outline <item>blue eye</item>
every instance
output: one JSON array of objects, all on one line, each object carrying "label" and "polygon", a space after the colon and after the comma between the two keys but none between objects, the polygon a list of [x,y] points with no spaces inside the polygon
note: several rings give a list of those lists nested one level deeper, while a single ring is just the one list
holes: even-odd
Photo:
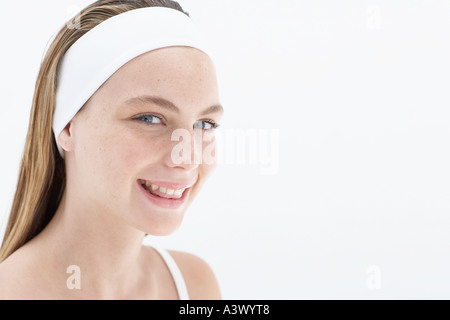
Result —
[{"label": "blue eye", "polygon": [[154,115],[149,114],[145,115],[139,116],[134,119],[136,119],[148,124],[152,124],[156,123],[151,119],[157,119],[161,122],[162,119]]},{"label": "blue eye", "polygon": [[204,130],[211,130],[216,129],[220,126],[219,125],[211,121],[201,121],[199,122],[203,124],[199,126],[196,126],[194,123],[194,128],[198,128]]}]

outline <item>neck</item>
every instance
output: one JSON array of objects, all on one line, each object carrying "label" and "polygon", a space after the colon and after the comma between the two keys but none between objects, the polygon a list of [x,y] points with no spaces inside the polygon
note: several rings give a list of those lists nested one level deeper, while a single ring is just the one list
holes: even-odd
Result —
[{"label": "neck", "polygon": [[142,244],[144,233],[126,224],[117,217],[112,216],[91,204],[87,205],[65,194],[54,217],[47,227],[35,238],[35,244],[40,247],[39,254],[47,257],[39,257],[45,264],[46,271],[56,275],[61,275],[61,283],[67,288],[66,280],[70,277],[69,266],[76,266],[80,272],[79,277],[81,285],[81,290],[68,290],[67,294],[75,294],[100,298],[114,298],[127,296],[137,292],[133,289],[139,284],[144,272],[142,264]]}]

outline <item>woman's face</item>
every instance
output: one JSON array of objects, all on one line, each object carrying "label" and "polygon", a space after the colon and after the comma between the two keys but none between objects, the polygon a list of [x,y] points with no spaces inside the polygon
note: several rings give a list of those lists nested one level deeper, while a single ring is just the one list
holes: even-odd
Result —
[{"label": "woman's face", "polygon": [[114,214],[128,224],[151,235],[166,235],[176,230],[181,223],[185,211],[196,196],[207,178],[216,166],[215,155],[214,123],[218,124],[222,116],[214,67],[209,57],[197,49],[184,47],[171,47],[149,52],[134,59],[121,68],[99,89],[71,122],[69,144],[73,146],[66,153],[67,171],[73,181],[80,199],[85,199],[96,208],[105,208],[105,212]]}]

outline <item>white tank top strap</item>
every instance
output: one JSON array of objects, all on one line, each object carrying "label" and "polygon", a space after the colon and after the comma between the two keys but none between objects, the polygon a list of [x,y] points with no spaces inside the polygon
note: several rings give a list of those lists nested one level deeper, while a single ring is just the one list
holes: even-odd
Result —
[{"label": "white tank top strap", "polygon": [[189,300],[189,297],[184,279],[180,270],[175,261],[168,251],[164,249],[157,246],[151,246],[158,252],[165,262],[172,276],[176,286],[178,292],[179,300]]}]

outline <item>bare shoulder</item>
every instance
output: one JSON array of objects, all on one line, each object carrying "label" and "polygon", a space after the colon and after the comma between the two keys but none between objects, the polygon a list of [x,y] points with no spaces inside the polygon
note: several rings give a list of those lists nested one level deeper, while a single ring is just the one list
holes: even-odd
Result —
[{"label": "bare shoulder", "polygon": [[23,279],[17,277],[17,273],[20,272],[20,266],[16,266],[8,260],[3,261],[5,262],[0,263],[0,300],[8,300],[17,299],[23,296],[18,293],[20,287],[22,283],[21,283]]},{"label": "bare shoulder", "polygon": [[42,267],[40,263],[36,263],[30,255],[21,248],[17,250],[7,258],[0,264],[0,300],[36,300],[49,299],[50,288],[48,285],[48,277],[44,274],[46,269]]},{"label": "bare shoulder", "polygon": [[215,275],[210,266],[201,258],[193,254],[180,251],[168,250],[178,266],[184,278],[188,291],[190,299],[195,300],[217,300],[221,299],[220,289]]},{"label": "bare shoulder", "polygon": [[8,279],[6,276],[6,268],[4,263],[0,263],[0,300],[4,300],[9,298],[7,292],[8,294],[8,290],[7,290],[9,283]]}]

